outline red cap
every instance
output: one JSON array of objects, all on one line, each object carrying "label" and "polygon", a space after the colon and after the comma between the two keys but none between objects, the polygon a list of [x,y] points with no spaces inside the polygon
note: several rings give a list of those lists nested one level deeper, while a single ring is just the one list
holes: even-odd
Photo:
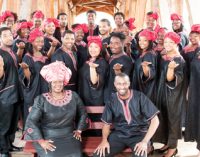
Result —
[{"label": "red cap", "polygon": [[174,20],[178,20],[182,21],[182,16],[179,15],[175,13],[171,14],[171,17],[170,17],[172,21]]},{"label": "red cap", "polygon": [[98,36],[89,36],[87,37],[88,43],[88,47],[89,47],[91,43],[96,43],[100,48],[101,50],[102,46],[102,41],[100,37]]},{"label": "red cap", "polygon": [[60,27],[59,21],[57,19],[53,18],[47,18],[43,21],[45,22],[43,24],[45,28],[46,26],[47,25],[52,22],[54,23],[55,27]]},{"label": "red cap", "polygon": [[161,33],[165,35],[167,32],[166,28],[161,27],[161,28],[158,29],[157,33]]},{"label": "red cap", "polygon": [[165,35],[164,39],[169,38],[175,42],[177,44],[179,44],[181,40],[180,36],[176,33],[174,32],[169,32]]},{"label": "red cap", "polygon": [[33,23],[31,22],[20,22],[22,23],[18,23],[16,29],[17,32],[19,29],[25,28],[29,28],[30,29],[33,25]]},{"label": "red cap", "polygon": [[14,19],[14,16],[12,12],[8,10],[6,10],[6,11],[2,13],[1,20],[2,22],[6,22],[4,21],[9,17],[13,17]]},{"label": "red cap", "polygon": [[151,17],[156,20],[157,20],[159,16],[158,16],[157,12],[153,12],[148,14],[147,13],[147,17]]},{"label": "red cap", "polygon": [[35,12],[33,16],[33,18],[42,18],[43,19],[44,18],[44,14],[43,13],[41,10],[39,10]]},{"label": "red cap", "polygon": [[36,28],[34,29],[30,32],[28,41],[31,42],[32,42],[38,37],[43,37],[44,35],[42,31],[41,32],[39,28]]},{"label": "red cap", "polygon": [[152,41],[156,40],[156,33],[153,31],[147,30],[149,29],[145,29],[139,33],[139,37],[143,36],[147,38],[147,40]]},{"label": "red cap", "polygon": [[88,31],[88,26],[85,24],[78,24],[74,29],[73,27],[73,32],[78,32],[76,31],[81,30],[85,33],[89,32]]},{"label": "red cap", "polygon": [[192,32],[196,32],[200,33],[200,24],[194,24],[193,26],[192,24],[191,31]]}]

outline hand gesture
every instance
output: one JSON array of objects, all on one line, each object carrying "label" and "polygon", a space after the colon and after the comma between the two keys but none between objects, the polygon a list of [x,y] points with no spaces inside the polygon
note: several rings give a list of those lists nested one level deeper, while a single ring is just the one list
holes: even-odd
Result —
[{"label": "hand gesture", "polygon": [[23,62],[19,64],[20,66],[23,70],[24,74],[27,79],[30,79],[31,73],[29,69],[29,66],[25,63]]},{"label": "hand gesture", "polygon": [[54,142],[51,140],[43,140],[39,141],[39,143],[43,149],[44,149],[46,154],[47,154],[48,149],[50,151],[55,151],[56,147],[56,146],[52,144]]},{"label": "hand gesture", "polygon": [[100,65],[98,64],[96,64],[92,62],[89,62],[89,66],[92,68],[96,68]]},{"label": "hand gesture", "polygon": [[81,132],[82,131],[77,130],[72,133],[74,133],[73,138],[74,136],[77,140],[82,141]]},{"label": "hand gesture", "polygon": [[116,63],[113,67],[114,70],[121,70],[123,66],[122,64]]},{"label": "hand gesture", "polygon": [[25,43],[23,42],[18,42],[20,43],[16,43],[16,45],[18,48],[19,49],[25,49]]},{"label": "hand gesture", "polygon": [[173,60],[168,64],[168,68],[173,69],[174,69],[180,65]]},{"label": "hand gesture", "polygon": [[146,154],[147,156],[147,142],[142,141],[138,143],[137,143],[134,148],[135,154],[138,156],[142,155],[140,156],[142,156]]},{"label": "hand gesture", "polygon": [[109,155],[110,151],[110,145],[108,141],[106,140],[104,141],[102,141],[99,146],[98,146],[94,152],[95,154],[96,152],[98,156],[99,155],[101,157],[105,157],[106,150],[107,148],[107,152]]}]

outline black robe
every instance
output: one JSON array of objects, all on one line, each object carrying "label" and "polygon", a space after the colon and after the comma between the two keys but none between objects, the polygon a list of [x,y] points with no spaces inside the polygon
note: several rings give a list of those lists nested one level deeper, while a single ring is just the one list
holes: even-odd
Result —
[{"label": "black robe", "polygon": [[116,92],[116,90],[114,86],[114,83],[115,73],[113,68],[115,64],[122,64],[123,66],[121,70],[121,71],[129,76],[133,75],[132,74],[133,67],[133,63],[130,57],[126,55],[126,54],[122,52],[121,54],[116,55],[112,55],[109,61],[109,72],[108,77],[105,88],[104,93],[104,103],[109,102],[111,97],[112,93]]},{"label": "black robe", "polygon": [[78,77],[78,73],[77,69],[78,67],[77,56],[75,52],[71,52],[73,53],[63,51],[62,47],[61,49],[60,47],[51,57],[51,62],[55,62],[56,60],[58,61],[62,61],[64,62],[66,67],[67,67],[71,70],[72,74],[70,81],[69,79],[69,85],[68,83],[65,87],[65,89],[74,90],[72,91],[77,91],[77,85]]},{"label": "black robe", "polygon": [[[156,52],[151,51],[144,53],[144,56],[141,56],[135,61],[133,74],[132,81],[132,85],[133,89],[143,92],[155,105],[156,97],[156,92],[157,74],[157,57],[155,53]],[[150,69],[149,73],[149,77],[148,78],[144,76],[144,74],[141,63],[144,61],[150,62],[153,63],[149,65],[149,69]]]},{"label": "black robe", "polygon": [[[166,55],[163,55],[161,59],[160,67],[159,71],[160,75],[158,83],[157,98],[156,105],[160,111],[159,117],[160,121],[160,124],[154,137],[154,141],[162,143],[169,146],[170,148],[174,148],[177,147],[177,142],[181,137],[181,118],[183,101],[185,96],[184,93],[184,80],[185,76],[184,72],[185,66],[185,62],[181,55],[176,56],[173,58],[169,58],[168,59]],[[168,65],[171,60],[174,60],[177,64],[178,62],[179,66],[175,68],[175,79],[169,82],[168,82],[166,77],[167,73]]]},{"label": "black robe", "polygon": [[186,118],[185,140],[186,141],[196,141],[197,143],[197,148],[200,150],[200,109],[200,99],[199,101],[200,95],[199,81],[200,79],[200,47],[198,47],[194,52],[195,54],[193,59],[189,62],[190,66],[190,76],[189,89],[188,102]]},{"label": "black robe", "polygon": [[[48,52],[51,46],[52,39],[48,38],[49,37],[44,37],[44,49],[43,49],[45,54],[45,56]],[[56,47],[55,51],[62,45],[58,44]]]},{"label": "black robe", "polygon": [[79,70],[88,59],[88,51],[87,44],[86,43],[82,41],[81,44],[79,44],[75,43],[76,48],[77,50],[76,51],[78,63],[78,68]]},{"label": "black robe", "polygon": [[[93,85],[90,79],[90,68],[88,63],[86,62],[80,70],[79,73],[79,82],[78,86],[79,90],[79,94],[83,101],[86,107],[86,108],[98,107],[100,108],[105,105],[104,104],[103,98],[104,94],[104,86],[107,79],[107,75],[108,65],[106,61],[102,58],[98,58],[94,63],[100,65],[96,68],[96,72],[97,70],[99,80],[97,84]],[[99,136],[101,137],[102,130],[99,128],[94,128],[92,125],[91,128],[85,132],[84,132],[83,136]],[[91,122],[99,124],[101,123],[101,113],[88,113]]]},{"label": "black robe", "polygon": [[[92,32],[92,29],[90,33],[90,29],[87,33],[84,34],[83,41],[87,43],[88,43],[87,38],[89,36],[98,36],[99,34],[99,27],[97,24]],[[89,29],[89,28],[88,27],[88,29]]]},{"label": "black robe", "polygon": [[44,65],[48,64],[49,62],[48,58],[44,56],[40,57],[37,57],[31,56],[28,52],[24,57],[22,62],[26,63],[29,67],[31,74],[30,80],[27,80],[22,72],[21,76],[23,88],[24,100],[24,120],[26,120],[26,118],[29,112],[28,113],[29,106],[30,108],[33,104],[35,97],[39,95],[48,91],[48,84],[40,74],[40,71]]}]

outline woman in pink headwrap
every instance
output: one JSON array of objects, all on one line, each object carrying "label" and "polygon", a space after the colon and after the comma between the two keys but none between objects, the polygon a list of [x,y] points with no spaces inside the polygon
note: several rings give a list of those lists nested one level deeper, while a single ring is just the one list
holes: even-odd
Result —
[{"label": "woman in pink headwrap", "polygon": [[[104,91],[104,87],[106,79],[108,67],[108,65],[104,58],[103,59],[101,55],[102,43],[101,38],[98,36],[89,36],[88,39],[88,44],[89,58],[87,62],[85,62],[81,69],[79,71],[79,85],[78,83],[79,90],[79,94],[82,99],[83,100],[85,105],[89,108],[96,107],[103,108],[104,104],[103,99]],[[98,131],[91,128],[91,129],[86,132],[87,136],[101,136],[101,132],[99,129]],[[99,114],[92,114],[90,117],[91,121],[96,122],[100,122]]]},{"label": "woman in pink headwrap", "polygon": [[163,157],[171,157],[177,154],[177,145],[178,141],[181,137],[181,128],[182,110],[183,102],[185,95],[184,96],[185,89],[184,91],[185,85],[185,62],[183,58],[178,51],[177,47],[180,42],[180,37],[174,32],[168,32],[164,38],[164,46],[165,50],[162,53],[162,57],[160,61],[159,74],[160,74],[158,84],[156,105],[160,111],[159,117],[160,119],[160,124],[158,129],[154,137],[154,141],[159,142],[164,144],[164,146],[156,151],[163,154],[164,152],[168,152]]},{"label": "woman in pink headwrap", "polygon": [[23,58],[22,62],[20,65],[23,72],[21,75],[24,98],[24,120],[26,120],[26,118],[33,104],[34,98],[39,95],[43,93],[48,91],[48,85],[46,81],[41,77],[40,72],[41,68],[45,65],[49,63],[48,58],[42,54],[44,43],[44,34],[38,28],[36,29],[35,29],[30,32],[28,42],[29,40],[29,45],[27,51],[27,52]]},{"label": "woman in pink headwrap", "polygon": [[184,57],[185,57],[188,69],[189,86],[188,89],[188,102],[186,118],[185,141],[196,141],[197,143],[197,149],[199,150],[198,157],[200,157],[200,113],[200,99],[199,101],[200,95],[199,81],[200,79],[200,24],[196,24],[191,27],[191,31],[189,37],[191,44],[185,47],[184,52]]},{"label": "woman in pink headwrap", "polygon": [[42,23],[44,19],[44,15],[42,11],[41,10],[37,10],[33,12],[31,16],[31,17],[33,24],[33,29],[36,28],[41,28]]},{"label": "woman in pink headwrap", "polygon": [[81,132],[87,128],[87,114],[83,104],[81,100],[78,95],[74,92],[70,90],[65,91],[63,86],[68,84],[71,76],[71,71],[66,67],[64,63],[60,61],[55,62],[50,64],[43,67],[40,73],[45,80],[50,84],[50,91],[39,96],[34,100],[34,104],[26,122],[26,132],[25,139],[33,142],[33,144],[39,156],[44,157],[82,157],[81,142]]}]

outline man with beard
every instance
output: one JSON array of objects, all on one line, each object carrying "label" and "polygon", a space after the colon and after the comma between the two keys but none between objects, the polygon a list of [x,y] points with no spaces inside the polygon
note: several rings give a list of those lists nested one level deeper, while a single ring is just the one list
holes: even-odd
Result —
[{"label": "man with beard", "polygon": [[68,21],[67,23],[68,19],[67,14],[65,13],[59,13],[57,16],[58,21],[59,19],[60,27],[57,27],[54,33],[54,37],[58,40],[59,40],[61,44],[61,41],[62,43],[61,38],[66,30],[68,30]]},{"label": "man with beard", "polygon": [[69,79],[69,85],[68,83],[65,87],[66,90],[70,90],[75,91],[77,90],[77,75],[78,75],[77,71],[78,65],[77,60],[77,56],[75,52],[71,50],[74,45],[75,41],[75,36],[73,31],[67,30],[64,34],[62,38],[62,46],[58,49],[55,52],[51,57],[51,62],[59,61],[63,61],[64,62],[66,67],[67,67],[71,70],[72,74],[70,81]]},{"label": "man with beard", "polygon": [[[121,74],[116,75],[114,82],[117,92],[112,95],[110,103],[106,103],[102,118],[102,122],[104,123],[102,131],[102,141],[95,151],[94,157],[101,156],[108,157],[112,157],[121,152],[126,148],[129,147],[131,148],[133,153],[133,157],[147,157],[147,150],[148,144],[151,138],[154,134],[159,124],[159,121],[157,115],[159,112],[150,100],[142,93],[138,91],[132,90],[129,89],[130,85],[130,81],[129,76],[123,73],[119,73]],[[110,131],[112,125],[114,126],[114,130]]]},{"label": "man with beard", "polygon": [[1,29],[0,27],[0,38],[1,42],[0,51],[0,156],[3,157],[9,157],[9,150],[13,147],[12,143],[14,140],[13,136],[15,133],[17,129],[18,116],[20,96],[20,86],[18,74],[18,65],[16,55],[11,51],[13,40],[13,36],[10,28],[6,27],[2,27]]},{"label": "man with beard", "polygon": [[92,10],[88,10],[86,14],[87,15],[88,27],[88,31],[89,32],[85,33],[83,41],[84,40],[87,44],[87,37],[90,36],[98,36],[99,34],[99,27],[96,23],[95,25],[96,15],[96,11]]}]

